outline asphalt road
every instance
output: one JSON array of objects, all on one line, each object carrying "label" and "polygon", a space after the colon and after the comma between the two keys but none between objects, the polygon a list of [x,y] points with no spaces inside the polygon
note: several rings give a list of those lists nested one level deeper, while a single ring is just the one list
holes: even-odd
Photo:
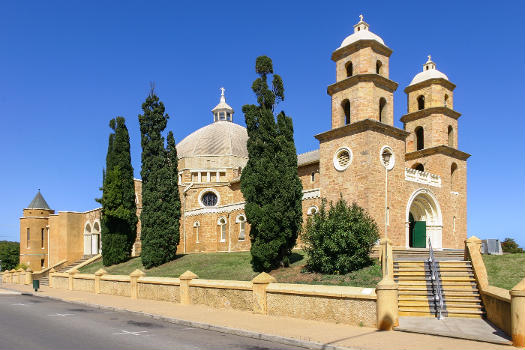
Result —
[{"label": "asphalt road", "polygon": [[124,311],[110,311],[44,298],[27,295],[0,295],[0,349],[113,349],[250,349],[254,350],[273,349],[298,349],[298,348],[268,341],[260,340],[196,328],[182,326]]}]

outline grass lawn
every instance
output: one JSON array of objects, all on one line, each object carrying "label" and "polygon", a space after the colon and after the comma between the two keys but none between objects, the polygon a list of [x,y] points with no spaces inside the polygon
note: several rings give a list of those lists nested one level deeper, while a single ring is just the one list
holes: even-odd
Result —
[{"label": "grass lawn", "polygon": [[[79,272],[88,273],[93,273],[102,267],[109,273],[127,275],[137,268],[145,271],[147,276],[172,277],[178,277],[187,270],[194,272],[202,279],[233,280],[251,280],[258,274],[252,270],[250,263],[251,256],[249,252],[234,252],[232,253],[205,253],[181,255],[175,260],[160,266],[147,270],[142,265],[140,257],[131,259],[125,263],[104,267],[101,260],[81,268]],[[270,272],[279,282],[288,283],[320,284],[353,286],[360,287],[374,287],[381,278],[381,268],[377,261],[371,266],[343,275],[327,275],[303,272],[306,261],[305,252],[295,250],[290,259],[292,263],[289,268],[280,268]]]},{"label": "grass lawn", "polygon": [[520,281],[525,277],[525,254],[521,253],[515,254],[493,255],[483,255],[483,259],[486,267],[489,281],[489,284],[498,287],[510,290]]}]

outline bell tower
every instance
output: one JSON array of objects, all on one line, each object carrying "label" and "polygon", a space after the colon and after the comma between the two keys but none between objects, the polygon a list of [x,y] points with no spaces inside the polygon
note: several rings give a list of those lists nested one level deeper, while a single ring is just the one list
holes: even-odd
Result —
[{"label": "bell tower", "polygon": [[398,84],[389,79],[389,60],[392,50],[386,46],[381,38],[369,30],[369,24],[364,21],[360,14],[360,20],[354,27],[354,33],[344,39],[340,47],[333,52],[332,59],[336,64],[336,83],[328,86],[328,93],[332,99],[332,130],[361,120],[372,119],[393,126],[393,93],[397,88]]},{"label": "bell tower", "polygon": [[[355,202],[366,210],[377,221],[382,236],[387,236],[396,241],[402,241],[403,225],[401,218],[405,210],[400,206],[391,204],[398,194],[395,189],[400,188],[404,173],[404,163],[405,141],[408,133],[393,126],[393,94],[399,84],[389,79],[389,59],[392,51],[379,36],[371,32],[368,25],[360,15],[360,20],[354,27],[353,33],[344,39],[339,47],[332,53],[332,59],[336,64],[336,82],[328,87],[328,93],[331,97],[332,110],[331,117],[331,129],[315,136],[319,141],[320,160],[319,165],[320,177],[319,184],[321,197],[334,202],[342,198],[349,203]],[[387,186],[387,173],[390,185]]]}]

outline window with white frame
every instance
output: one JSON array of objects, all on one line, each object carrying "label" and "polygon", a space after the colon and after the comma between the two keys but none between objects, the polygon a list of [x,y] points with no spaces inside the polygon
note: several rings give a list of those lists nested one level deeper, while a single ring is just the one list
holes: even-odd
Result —
[{"label": "window with white frame", "polygon": [[227,222],[225,218],[223,217],[222,217],[218,220],[218,224],[220,227],[220,240],[221,242],[225,242],[226,240],[226,228]]},{"label": "window with white frame", "polygon": [[313,207],[309,207],[307,211],[307,215],[311,216],[312,215],[316,214],[318,211],[318,207],[316,206],[311,206]]},{"label": "window with white frame", "polygon": [[239,233],[238,240],[240,241],[244,241],[246,238],[246,219],[244,215],[239,215],[236,220],[236,221],[239,225]]}]

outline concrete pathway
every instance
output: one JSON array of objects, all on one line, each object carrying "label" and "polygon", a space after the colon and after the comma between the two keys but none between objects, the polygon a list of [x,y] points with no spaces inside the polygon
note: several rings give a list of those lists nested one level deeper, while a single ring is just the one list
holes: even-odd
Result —
[{"label": "concrete pathway", "polygon": [[[335,349],[340,348],[363,349],[392,349],[396,350],[443,349],[469,349],[476,350],[480,349],[511,350],[512,346],[495,344],[423,334],[410,333],[394,331],[389,332],[379,331],[374,328],[352,326],[340,324],[284,317],[260,315],[249,312],[226,309],[215,309],[200,305],[183,305],[169,302],[140,299],[136,300],[126,297],[91,293],[78,291],[58,290],[44,286],[33,295],[47,297],[108,309],[126,310],[139,313],[171,322],[199,328],[213,329],[219,332],[234,334],[255,338],[275,341],[279,339],[285,344],[294,344],[313,349]],[[16,290],[26,293],[33,293],[31,287],[23,285],[0,284],[0,288]]]},{"label": "concrete pathway", "polygon": [[20,292],[11,290],[3,289],[0,288],[0,295],[19,295],[22,293]]},{"label": "concrete pathway", "polygon": [[395,330],[423,334],[432,335],[436,335],[449,337],[487,342],[497,344],[511,345],[512,341],[505,333],[484,319],[446,317],[440,321],[436,318],[422,317],[404,317],[399,318],[399,325]]}]

